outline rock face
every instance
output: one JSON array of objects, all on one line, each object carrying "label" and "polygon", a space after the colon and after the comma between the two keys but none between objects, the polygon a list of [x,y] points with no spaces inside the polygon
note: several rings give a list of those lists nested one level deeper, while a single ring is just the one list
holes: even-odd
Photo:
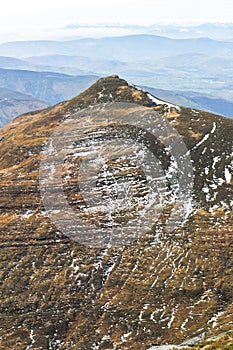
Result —
[{"label": "rock face", "polygon": [[[1,254],[0,325],[0,344],[3,349],[77,349],[81,350],[98,349],[147,349],[153,345],[172,344],[181,344],[185,339],[197,336],[205,332],[208,337],[233,329],[233,236],[232,187],[232,148],[233,120],[203,112],[175,106],[157,99],[116,76],[111,76],[100,80],[76,98],[45,110],[20,116],[0,130],[0,250]],[[39,171],[44,148],[50,136],[64,123],[64,129],[70,118],[76,119],[82,109],[112,103],[132,103],[144,117],[149,109],[155,113],[155,126],[159,118],[164,117],[181,137],[192,160],[194,181],[190,214],[184,222],[173,230],[167,230],[165,222],[175,202],[164,207],[158,219],[151,215],[151,229],[128,244],[116,245],[89,246],[78,242],[57,229],[46,210],[40,191]],[[128,159],[128,153],[125,158],[116,159],[108,163],[108,170],[119,179],[130,178],[143,201],[147,194],[147,180],[142,168],[137,164],[124,163],[123,159]],[[77,172],[81,153],[74,163],[74,154],[67,155],[63,169],[64,175],[63,188],[71,208],[80,214],[80,192],[77,181]],[[165,163],[171,161],[166,153],[161,153],[162,145],[151,142],[151,134],[143,134],[145,145],[151,148],[151,152],[165,157]],[[100,170],[97,185],[103,198],[107,190],[112,191],[112,185]],[[98,141],[96,127],[91,124],[85,135],[85,142]],[[107,138],[117,139],[117,125],[109,129],[106,124]],[[100,141],[104,138],[102,132],[99,136]],[[129,153],[134,151],[131,146]],[[125,219],[125,213],[120,214]]]}]

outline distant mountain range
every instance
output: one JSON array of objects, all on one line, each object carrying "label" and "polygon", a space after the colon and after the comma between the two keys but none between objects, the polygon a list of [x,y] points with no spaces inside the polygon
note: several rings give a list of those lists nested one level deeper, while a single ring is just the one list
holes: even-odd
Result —
[{"label": "distant mountain range", "polygon": [[146,34],[150,34],[164,36],[177,39],[180,38],[193,38],[208,37],[215,40],[222,40],[233,41],[233,23],[209,23],[193,24],[188,23],[184,24],[180,23],[166,24],[147,24],[113,23],[99,23],[93,24],[71,23],[62,28],[65,36],[70,37],[79,35],[93,37],[99,37],[104,36],[103,33],[108,36],[113,36],[112,33],[116,33],[113,35],[124,35],[132,33],[137,34],[141,33]]},{"label": "distant mountain range", "polygon": [[[0,52],[3,68],[9,68],[56,72],[74,75],[87,75],[92,74],[98,76],[110,74],[116,72],[128,80],[138,84],[168,90],[194,91],[204,95],[209,94],[215,97],[231,101],[233,100],[232,85],[233,63],[231,59],[233,52],[233,42],[213,40],[208,38],[174,39],[156,35],[140,34],[117,37],[111,37],[95,39],[89,38],[66,41],[36,41],[14,42],[0,44]],[[6,62],[9,56],[18,60]]]},{"label": "distant mountain range", "polygon": [[109,37],[97,39],[88,38],[69,41],[33,41],[0,43],[0,55],[5,56],[19,57],[20,58],[33,56],[50,55],[74,55],[90,57],[100,59],[113,59],[131,62],[134,60],[140,60],[144,57],[151,60],[160,57],[165,57],[171,55],[176,55],[192,53],[207,54],[214,56],[217,52],[221,52],[221,56],[230,55],[233,51],[233,43],[213,40],[207,38],[185,39],[173,39],[165,37],[153,35],[147,35],[133,35],[118,37]]}]

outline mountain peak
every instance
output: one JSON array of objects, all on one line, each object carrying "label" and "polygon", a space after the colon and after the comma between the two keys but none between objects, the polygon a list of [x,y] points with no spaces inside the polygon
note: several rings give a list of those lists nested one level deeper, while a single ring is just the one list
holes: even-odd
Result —
[{"label": "mountain peak", "polygon": [[120,79],[118,75],[116,74],[112,74],[112,75],[102,78],[102,79],[106,80],[111,79]]},{"label": "mountain peak", "polygon": [[69,109],[74,109],[78,106],[86,107],[92,104],[96,104],[110,102],[123,102],[134,103],[142,105],[148,107],[153,107],[160,106],[157,108],[170,107],[177,107],[169,103],[161,100],[153,96],[146,91],[132,84],[121,78],[118,75],[114,74],[109,76],[101,78],[98,80],[90,87],[82,93],[68,102],[65,106]]}]

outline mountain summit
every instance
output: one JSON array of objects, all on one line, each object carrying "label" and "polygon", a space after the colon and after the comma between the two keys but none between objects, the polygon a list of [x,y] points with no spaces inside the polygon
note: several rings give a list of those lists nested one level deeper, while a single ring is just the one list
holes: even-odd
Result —
[{"label": "mountain summit", "polygon": [[[0,214],[1,265],[0,344],[3,349],[83,349],[144,349],[161,344],[179,344],[189,338],[204,334],[208,337],[233,329],[233,269],[232,154],[233,120],[197,110],[180,107],[161,100],[114,75],[99,80],[88,89],[73,99],[43,110],[19,116],[0,130],[0,185],[1,191]],[[121,232],[117,239],[123,244],[114,244],[107,235],[101,245],[89,245],[80,238],[90,233],[89,226],[96,228],[91,234],[96,242],[101,232]],[[152,200],[161,205],[153,212],[148,204]],[[172,213],[176,213],[173,227],[169,228],[167,224]],[[176,208],[185,199],[185,213]],[[70,210],[76,218],[72,221],[67,218]],[[136,235],[134,221],[138,223],[137,230],[143,233]],[[124,240],[127,227],[127,234],[132,240]],[[62,163],[58,157],[58,153],[63,155]],[[85,221],[81,228],[76,224]],[[92,175],[94,165],[97,173]],[[144,230],[144,221],[149,229]]]}]

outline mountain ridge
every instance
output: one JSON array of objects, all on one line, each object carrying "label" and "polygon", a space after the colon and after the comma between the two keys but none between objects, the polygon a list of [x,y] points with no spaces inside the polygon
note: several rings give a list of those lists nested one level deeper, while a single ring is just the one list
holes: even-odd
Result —
[{"label": "mountain ridge", "polygon": [[[154,40],[155,44],[161,41],[163,41],[171,43],[176,42],[184,45],[180,45],[180,53],[185,52],[187,53],[193,47],[193,43],[199,43],[205,45],[197,48],[195,52],[205,52],[205,47],[207,42],[216,46],[221,49],[225,44],[226,48],[232,49],[232,45],[231,42],[224,42],[211,39],[207,38],[175,39],[170,38],[156,35],[146,34],[131,34],[133,35],[120,36],[111,38],[107,37],[101,38],[84,38],[67,41],[59,42],[61,41],[48,41],[44,40],[32,41],[24,41],[4,43],[0,44],[0,55],[6,56],[17,55],[17,51],[14,52],[14,46],[20,49],[20,54],[18,54],[18,57],[30,56],[35,53],[29,48],[35,48],[36,44],[42,45],[41,49],[37,47],[37,54],[42,55],[46,54],[46,46],[42,46],[49,43],[50,47],[48,52],[51,54],[63,54],[72,47],[74,50],[74,44],[79,44],[83,46],[83,43],[98,43],[98,46],[101,47],[101,41],[103,45],[114,39],[115,43],[121,44],[119,43],[126,42],[130,39],[143,39],[144,45],[142,45],[142,49],[145,45],[149,45],[153,44],[149,41]],[[51,43],[55,47],[51,48]],[[23,47],[24,44],[28,47]],[[56,48],[60,46],[62,48]],[[30,51],[33,54],[29,54]],[[172,47],[172,45],[168,45]]]}]

